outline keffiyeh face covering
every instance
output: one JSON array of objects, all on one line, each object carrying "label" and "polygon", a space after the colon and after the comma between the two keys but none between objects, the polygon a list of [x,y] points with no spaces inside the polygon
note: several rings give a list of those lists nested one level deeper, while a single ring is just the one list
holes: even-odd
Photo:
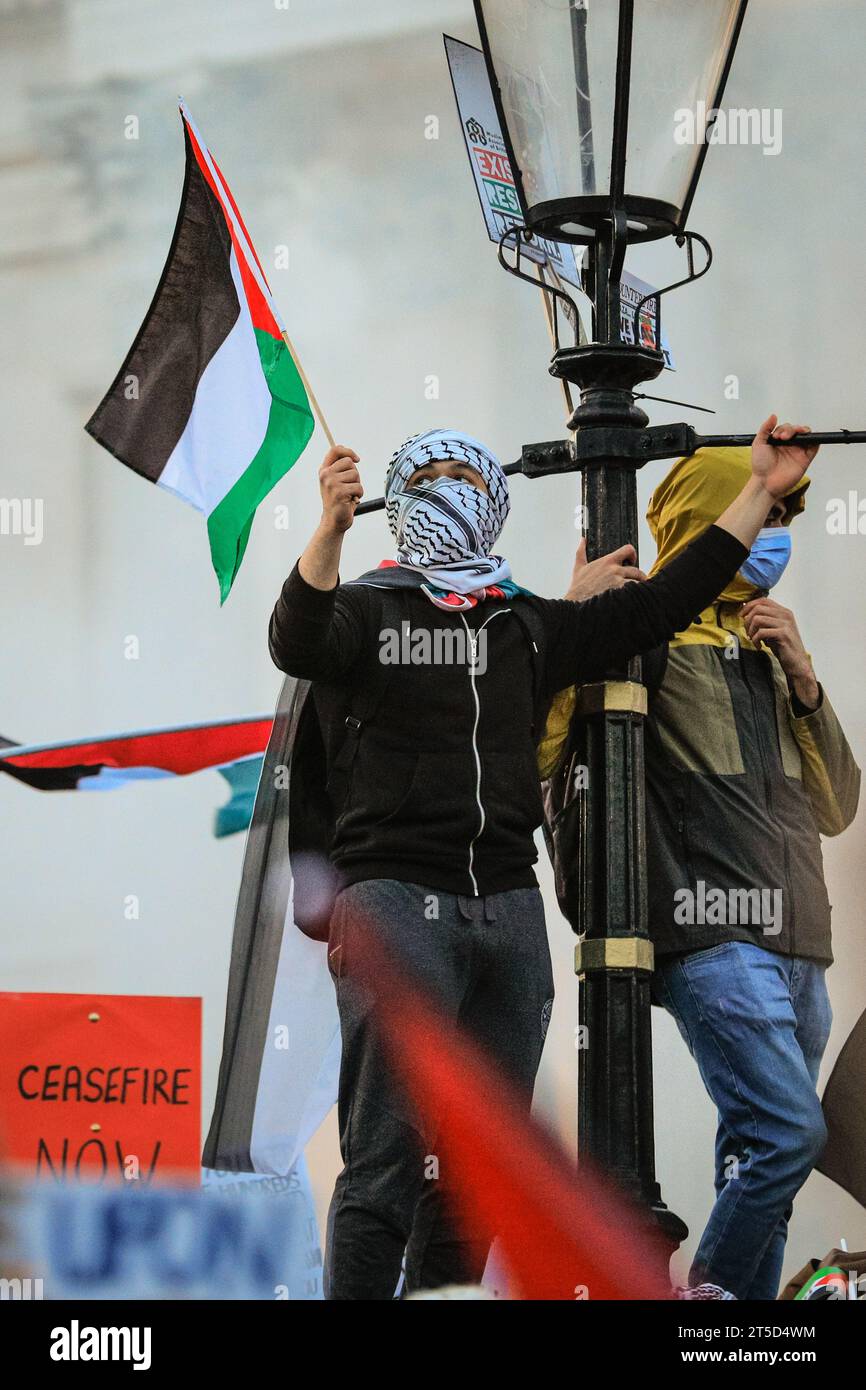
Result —
[{"label": "keffiyeh face covering", "polygon": [[[388,467],[385,485],[386,509],[389,525],[397,543],[397,564],[421,574],[427,582],[422,586],[434,602],[438,602],[431,589],[444,590],[452,599],[441,607],[473,606],[473,599],[483,598],[486,588],[500,586],[511,578],[509,562],[489,552],[499,536],[510,509],[507,479],[497,458],[482,443],[460,432],[435,430],[413,436],[396,451]],[[487,486],[486,494],[470,482],[444,476],[421,479],[410,487],[409,480],[417,469],[438,459],[462,462],[477,472]],[[453,601],[454,596],[466,596],[466,604]]]}]

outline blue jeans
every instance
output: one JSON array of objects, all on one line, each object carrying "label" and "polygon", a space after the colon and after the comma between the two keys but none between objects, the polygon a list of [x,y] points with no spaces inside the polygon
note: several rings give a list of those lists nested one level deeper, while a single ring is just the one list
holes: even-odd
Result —
[{"label": "blue jeans", "polygon": [[819,1067],[829,1034],[832,1016],[822,965],[803,959],[783,956],[751,944],[729,942],[659,965],[653,980],[653,997],[672,1015],[699,1068],[704,1084],[718,1111],[715,1169],[716,1201],[694,1258],[688,1282],[693,1285],[705,1281],[719,1284],[740,1299],[769,1300],[777,1298],[792,1202],[814,1166],[826,1142],[826,1129],[816,1087]]}]

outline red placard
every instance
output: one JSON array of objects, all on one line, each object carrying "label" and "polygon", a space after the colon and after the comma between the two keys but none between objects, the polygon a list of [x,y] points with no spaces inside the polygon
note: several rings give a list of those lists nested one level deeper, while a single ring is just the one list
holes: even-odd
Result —
[{"label": "red placard", "polygon": [[180,997],[18,993],[0,993],[0,1155],[23,1170],[23,1176],[82,1182],[159,1181],[198,1180],[200,1172],[201,999]]}]

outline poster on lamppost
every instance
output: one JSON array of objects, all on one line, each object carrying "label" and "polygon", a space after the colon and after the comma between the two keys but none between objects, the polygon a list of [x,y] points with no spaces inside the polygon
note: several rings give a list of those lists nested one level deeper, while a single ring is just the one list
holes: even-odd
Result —
[{"label": "poster on lamppost", "polygon": [[[489,239],[498,244],[508,228],[525,226],[516,189],[514,176],[492,95],[482,52],[475,47],[445,35],[444,43],[464,140]],[[561,278],[580,288],[574,248],[565,243],[536,235],[530,240],[521,242],[521,253],[539,265],[550,265]]]}]

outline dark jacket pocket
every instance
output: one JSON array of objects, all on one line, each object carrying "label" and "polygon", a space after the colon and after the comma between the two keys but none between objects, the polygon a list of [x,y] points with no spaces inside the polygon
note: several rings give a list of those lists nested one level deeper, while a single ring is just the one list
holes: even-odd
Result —
[{"label": "dark jacket pocket", "polygon": [[401,818],[418,797],[419,784],[423,782],[422,776],[424,755],[416,754],[410,763],[401,763],[398,772],[389,769],[383,775],[381,779],[386,794],[383,800],[377,795],[372,798],[371,823],[379,826],[386,825]]},{"label": "dark jacket pocket", "polygon": [[416,785],[420,758],[419,754],[397,758],[391,754],[362,746],[359,750],[340,822],[345,825],[359,821],[370,827],[386,824],[398,817],[412,795]]},{"label": "dark jacket pocket", "polygon": [[510,752],[492,752],[484,755],[481,794],[488,824],[504,837],[531,835],[544,819],[544,808],[538,768],[531,748],[527,745]]}]

